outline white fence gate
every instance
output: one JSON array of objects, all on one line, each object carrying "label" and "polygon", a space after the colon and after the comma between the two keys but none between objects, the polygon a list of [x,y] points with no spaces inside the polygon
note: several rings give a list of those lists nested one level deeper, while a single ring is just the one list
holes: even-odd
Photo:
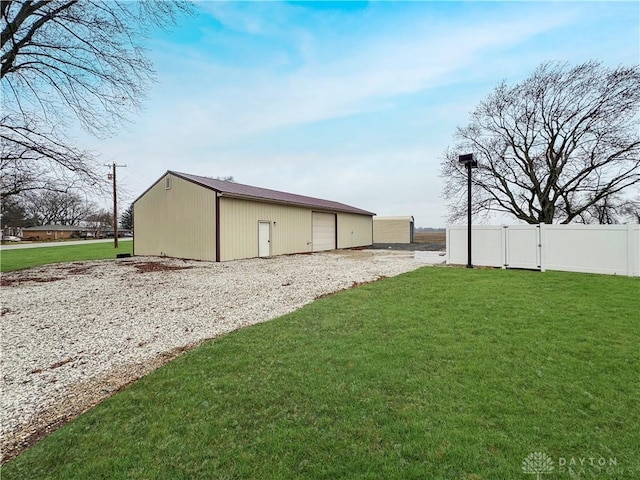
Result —
[{"label": "white fence gate", "polygon": [[[472,226],[472,264],[480,266],[490,266],[506,268],[520,268],[540,270],[554,270],[634,276],[640,276],[640,225],[553,225],[542,224],[538,225],[496,226]],[[467,226],[452,226],[447,228],[447,264],[467,264]]]},{"label": "white fence gate", "polygon": [[504,227],[505,234],[505,259],[504,266],[508,268],[541,269],[541,250],[540,229],[538,225],[532,227],[528,225],[520,225],[518,226]]}]

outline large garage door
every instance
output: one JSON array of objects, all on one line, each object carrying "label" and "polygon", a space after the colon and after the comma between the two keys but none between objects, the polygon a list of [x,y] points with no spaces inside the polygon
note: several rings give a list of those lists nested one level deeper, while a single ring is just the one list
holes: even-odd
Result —
[{"label": "large garage door", "polygon": [[335,241],[336,237],[336,227],[335,214],[312,212],[313,234],[312,240],[313,251],[321,251],[336,249]]}]

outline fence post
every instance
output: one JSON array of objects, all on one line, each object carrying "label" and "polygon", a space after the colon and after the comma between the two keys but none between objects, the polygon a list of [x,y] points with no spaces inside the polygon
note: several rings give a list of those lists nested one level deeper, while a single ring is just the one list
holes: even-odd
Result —
[{"label": "fence post", "polygon": [[508,266],[507,262],[508,252],[507,237],[508,237],[507,233],[508,227],[507,225],[503,225],[502,228],[501,236],[502,252],[502,269],[506,269]]},{"label": "fence post", "polygon": [[548,225],[543,223],[539,225],[539,242],[540,264],[540,271],[545,273],[546,269],[546,263],[547,241],[547,229]]},{"label": "fence post", "polygon": [[627,257],[626,259],[627,271],[627,276],[640,276],[640,225],[634,224],[627,224]]}]

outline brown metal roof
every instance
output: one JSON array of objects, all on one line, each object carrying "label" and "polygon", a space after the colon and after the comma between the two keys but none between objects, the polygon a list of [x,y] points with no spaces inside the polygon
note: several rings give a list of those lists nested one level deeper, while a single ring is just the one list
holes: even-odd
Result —
[{"label": "brown metal roof", "polygon": [[337,202],[300,195],[257,187],[206,177],[182,173],[173,171],[169,171],[171,174],[210,189],[217,191],[223,196],[227,196],[250,199],[308,207],[331,211],[335,211],[367,215],[376,215],[374,213]]}]

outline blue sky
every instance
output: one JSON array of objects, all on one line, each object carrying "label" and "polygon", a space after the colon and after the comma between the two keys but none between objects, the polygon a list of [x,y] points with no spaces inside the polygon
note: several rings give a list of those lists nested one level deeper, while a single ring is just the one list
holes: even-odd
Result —
[{"label": "blue sky", "polygon": [[199,2],[197,16],[182,19],[179,26],[168,32],[155,32],[148,41],[149,53],[156,67],[158,77],[142,112],[116,136],[102,140],[84,139],[87,146],[99,153],[104,162],[127,163],[118,173],[127,205],[169,169],[212,177],[233,175],[237,182],[334,200],[385,215],[414,215],[418,227],[441,227],[445,225],[439,166],[444,150],[452,143],[456,126],[464,124],[473,108],[502,80],[513,83],[523,80],[537,65],[548,60],[578,63],[594,59],[610,66],[640,62],[640,4],[632,2]]}]

